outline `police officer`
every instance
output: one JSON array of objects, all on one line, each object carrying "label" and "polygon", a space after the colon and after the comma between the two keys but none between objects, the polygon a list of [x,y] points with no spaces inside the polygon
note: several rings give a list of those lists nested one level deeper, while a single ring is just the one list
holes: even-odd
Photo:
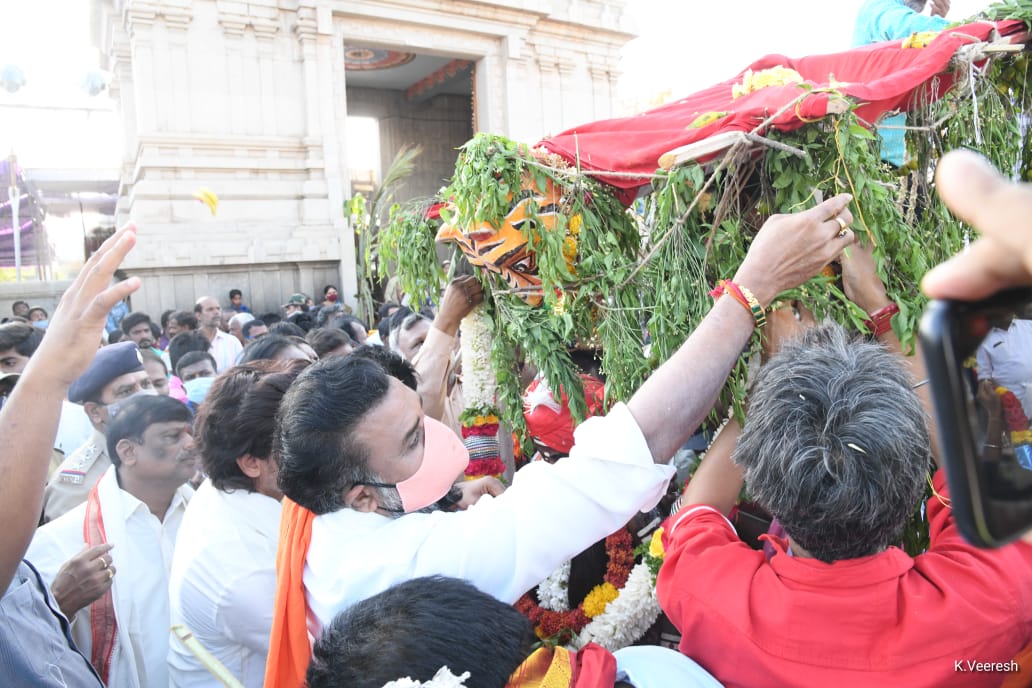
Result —
[{"label": "police officer", "polygon": [[126,341],[101,348],[85,373],[70,386],[68,394],[69,401],[82,404],[94,429],[93,435],[84,445],[69,455],[62,463],[47,485],[44,494],[43,522],[53,520],[86,500],[89,491],[111,464],[106,447],[106,433],[108,425],[126,399],[138,394],[156,394],[144,367],[136,342]]}]

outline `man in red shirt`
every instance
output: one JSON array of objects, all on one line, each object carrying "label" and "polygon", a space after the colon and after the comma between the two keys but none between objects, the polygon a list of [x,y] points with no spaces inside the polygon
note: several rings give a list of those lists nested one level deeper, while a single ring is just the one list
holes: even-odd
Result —
[{"label": "man in red shirt", "polygon": [[[685,493],[683,508],[665,524],[666,557],[656,586],[661,606],[683,635],[680,648],[727,686],[961,686],[997,685],[1015,668],[1011,661],[1032,636],[1032,546],[1023,542],[993,551],[976,549],[961,538],[953,519],[943,471],[937,471],[932,481],[935,493],[927,505],[931,547],[915,558],[895,546],[924,488],[932,447],[925,414],[903,361],[880,344],[853,341],[837,326],[821,326],[784,348],[761,369],[752,392],[744,432],[732,422],[720,435]],[[775,549],[771,559],[741,542],[724,515],[731,509],[740,488],[743,472],[751,494],[781,522],[788,538],[767,537]],[[843,268],[847,292],[864,308],[886,297],[867,281],[851,279],[852,260],[868,260],[868,254],[856,246]]]}]

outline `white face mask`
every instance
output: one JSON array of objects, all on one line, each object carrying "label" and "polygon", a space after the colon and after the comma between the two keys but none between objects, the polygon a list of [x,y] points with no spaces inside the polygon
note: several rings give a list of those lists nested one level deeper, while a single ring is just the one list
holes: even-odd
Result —
[{"label": "white face mask", "polygon": [[216,378],[212,376],[200,377],[184,382],[183,386],[189,400],[193,404],[198,405],[203,401]]}]

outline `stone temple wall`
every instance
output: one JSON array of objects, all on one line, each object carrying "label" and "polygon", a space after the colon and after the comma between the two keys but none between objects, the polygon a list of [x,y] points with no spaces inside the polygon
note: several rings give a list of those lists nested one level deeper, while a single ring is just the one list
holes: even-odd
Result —
[{"label": "stone temple wall", "polygon": [[[349,114],[379,117],[384,170],[401,142],[424,144],[420,168],[399,195],[404,198],[436,192],[452,169],[455,149],[475,131],[490,131],[530,142],[573,125],[614,115],[618,51],[629,39],[622,0],[453,0],[380,2],[357,0],[94,0],[94,36],[112,74],[111,88],[124,123],[124,157],[115,222],[136,221],[141,240],[124,267],[144,281],[132,304],[156,317],[163,309],[189,307],[197,296],[210,294],[225,302],[229,288],[241,288],[254,311],[274,310],[290,292],[320,293],[325,283],[337,284],[346,303],[352,303],[356,289],[354,237],[342,210],[350,192],[345,131]],[[405,106],[399,92],[347,87],[343,47],[350,42],[475,61],[474,122],[469,122],[470,99],[440,95],[415,108]],[[191,195],[200,187],[214,190],[221,199],[215,216]]]}]

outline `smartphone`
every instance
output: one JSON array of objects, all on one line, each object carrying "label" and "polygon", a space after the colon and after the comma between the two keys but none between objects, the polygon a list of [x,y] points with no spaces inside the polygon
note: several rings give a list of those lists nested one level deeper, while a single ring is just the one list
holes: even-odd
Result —
[{"label": "smartphone", "polygon": [[1029,427],[1032,410],[1032,289],[1024,288],[1002,292],[980,302],[931,301],[922,319],[919,338],[926,361],[944,467],[946,471],[955,520],[962,534],[976,546],[996,547],[1013,540],[1032,527],[1032,432]]}]

